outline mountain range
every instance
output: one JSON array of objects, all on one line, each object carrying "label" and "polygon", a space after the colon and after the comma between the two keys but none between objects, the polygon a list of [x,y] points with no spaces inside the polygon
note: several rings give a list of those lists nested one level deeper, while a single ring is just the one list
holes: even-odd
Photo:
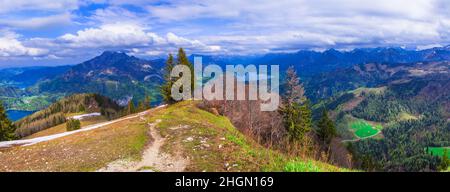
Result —
[{"label": "mountain range", "polygon": [[[22,109],[31,109],[23,106],[30,101],[16,98],[23,97],[29,100],[35,100],[35,96],[40,96],[40,99],[44,98],[49,103],[54,102],[57,98],[76,93],[98,93],[112,98],[123,105],[132,99],[136,102],[148,95],[153,97],[153,103],[161,102],[161,97],[158,90],[163,81],[162,75],[164,71],[164,59],[147,60],[128,55],[123,52],[106,51],[100,55],[92,59],[76,65],[52,67],[33,67],[4,69],[0,70],[0,89],[5,90],[0,93],[0,98],[3,98],[7,108]],[[321,52],[304,50],[293,53],[274,53],[262,55],[240,56],[214,55],[202,55],[192,54],[189,58],[192,63],[194,56],[201,56],[205,65],[214,63],[223,66],[229,64],[279,64],[282,72],[290,66],[294,66],[301,77],[308,87],[319,87],[318,81],[310,81],[330,77],[334,71],[340,71],[350,69],[355,65],[372,63],[390,66],[401,64],[424,62],[445,61],[450,59],[450,46],[421,50],[409,50],[401,48],[373,48],[355,49],[351,51],[340,51],[332,49]],[[336,92],[331,90],[319,92],[318,96],[310,95],[312,99],[328,97]],[[352,84],[357,76],[347,76],[347,83]],[[323,83],[319,86],[323,88],[329,87]],[[368,82],[365,86],[371,86]],[[365,81],[369,80],[361,77]]]},{"label": "mountain range", "polygon": [[[309,51],[301,51],[294,53],[281,53],[256,56],[226,56],[214,55],[202,56],[204,65],[215,64],[222,66],[229,64],[279,64],[282,71],[293,65],[299,74],[307,96],[311,102],[312,121],[317,122],[325,110],[336,127],[337,137],[332,140],[328,151],[330,155],[327,161],[339,167],[355,168],[371,171],[429,171],[444,170],[441,159],[446,153],[436,153],[430,150],[447,150],[450,144],[450,65],[450,46],[423,50],[409,50],[398,48],[357,49],[350,51],[327,50],[323,52]],[[214,137],[214,141],[230,141],[242,146],[246,144],[229,130],[239,130],[263,145],[275,144],[263,138],[278,138],[282,141],[283,120],[277,111],[270,113],[257,113],[253,111],[254,103],[250,102],[225,104],[216,106],[187,101],[152,110],[157,116],[146,116],[145,112],[134,114],[133,106],[123,107],[130,101],[136,102],[147,96],[151,96],[153,102],[160,102],[159,87],[163,82],[165,63],[164,59],[152,60],[141,59],[122,52],[107,51],[92,59],[72,66],[19,68],[0,70],[0,98],[8,108],[33,110],[44,109],[34,114],[41,114],[45,121],[32,115],[15,123],[29,120],[27,127],[20,129],[22,136],[38,137],[56,133],[65,133],[64,124],[60,124],[59,118],[50,115],[67,105],[64,117],[99,111],[88,110],[90,106],[109,104],[101,110],[99,119],[81,121],[82,125],[98,123],[120,129],[120,133],[130,131],[128,127],[139,130],[148,126],[153,130],[161,122],[159,130],[163,136],[174,142],[167,146],[187,146],[182,151],[187,154],[196,154],[189,143],[197,138],[201,144],[195,150],[213,149],[205,139],[212,130],[205,131],[204,127],[220,130],[226,124],[225,133]],[[192,166],[202,165],[203,152],[196,161]],[[66,102],[69,95],[76,98],[76,102]],[[124,115],[133,115],[113,121],[108,120]],[[72,96],[79,93],[93,93],[86,99],[85,95]],[[284,170],[290,170],[289,163],[283,162]],[[201,167],[191,167],[192,170],[202,170],[207,168]],[[312,134],[317,132],[317,126],[313,126]],[[102,148],[98,154],[111,150]],[[254,166],[250,169],[246,167],[242,170],[255,170]],[[190,61],[197,55],[190,55]],[[128,150],[134,147],[128,147],[120,150]],[[110,162],[115,156],[104,161]],[[114,138],[124,138],[115,134]],[[93,146],[88,143],[82,147]],[[227,157],[231,155],[219,152]],[[231,170],[227,164],[225,170]],[[285,85],[281,84],[282,92]],[[197,131],[187,131],[192,128]],[[273,127],[280,127],[278,131]],[[109,134],[114,132],[100,132]]]},{"label": "mountain range", "polygon": [[315,51],[303,50],[293,53],[272,53],[259,56],[212,56],[192,55],[191,59],[195,56],[203,56],[203,63],[215,63],[220,65],[231,64],[273,64],[280,65],[280,69],[284,70],[293,65],[301,76],[309,76],[319,73],[333,71],[336,69],[346,68],[356,64],[375,63],[411,63],[429,61],[441,61],[450,59],[450,45],[445,47],[439,47],[422,50],[411,50],[400,48],[385,47],[379,48],[361,48],[348,51],[339,51],[334,49],[330,49],[322,52]]},{"label": "mountain range", "polygon": [[73,66],[67,65],[62,66],[48,67],[39,66],[35,67],[13,68],[9,68],[0,70],[0,84],[9,84],[21,88],[25,88],[29,86],[33,85],[39,81],[47,79],[52,79],[70,69]]},{"label": "mountain range", "polygon": [[113,52],[107,51],[102,54],[90,60],[74,66],[64,73],[51,80],[39,82],[36,86],[38,91],[48,93],[65,93],[69,94],[76,93],[97,93],[108,96],[118,101],[122,104],[126,104],[131,98],[135,101],[142,99],[147,95],[150,95],[156,99],[158,98],[158,94],[154,92],[163,81],[162,76],[164,60],[157,60],[149,61],[130,56],[122,52]]}]

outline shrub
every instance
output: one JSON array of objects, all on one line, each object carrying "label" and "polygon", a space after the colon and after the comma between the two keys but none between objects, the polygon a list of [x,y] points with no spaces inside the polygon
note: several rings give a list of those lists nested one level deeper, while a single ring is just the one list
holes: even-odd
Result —
[{"label": "shrub", "polygon": [[81,124],[79,120],[77,119],[71,119],[67,121],[66,124],[66,130],[69,131],[77,130],[81,128]]}]

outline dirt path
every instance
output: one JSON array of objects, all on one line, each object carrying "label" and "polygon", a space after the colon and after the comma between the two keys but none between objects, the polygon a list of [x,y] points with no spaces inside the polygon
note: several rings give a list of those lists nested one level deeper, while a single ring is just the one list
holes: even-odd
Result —
[{"label": "dirt path", "polygon": [[[188,163],[188,160],[184,159],[179,155],[175,155],[175,156],[162,152],[161,149],[165,142],[165,138],[162,138],[156,129],[156,125],[162,120],[156,120],[155,123],[148,123],[149,131],[150,135],[152,139],[152,143],[144,150],[143,154],[142,159],[138,162],[127,160],[121,160],[115,161],[111,163],[106,167],[97,171],[104,172],[132,172],[136,171],[149,172],[180,172],[184,170]],[[141,120],[143,119],[141,116]]]},{"label": "dirt path", "polygon": [[41,142],[48,141],[81,132],[88,131],[106,126],[112,124],[125,120],[132,119],[137,117],[141,117],[149,113],[149,111],[160,108],[165,106],[166,105],[162,105],[157,107],[137,114],[130,116],[118,119],[111,121],[100,123],[83,127],[81,129],[73,131],[61,133],[57,134],[29,139],[20,140],[8,141],[0,142],[0,148],[6,148],[16,146],[27,146],[36,144]]}]

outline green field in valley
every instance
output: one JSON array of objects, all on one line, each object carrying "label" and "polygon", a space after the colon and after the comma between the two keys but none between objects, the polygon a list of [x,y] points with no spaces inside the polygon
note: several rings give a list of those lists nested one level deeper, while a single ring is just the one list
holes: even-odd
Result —
[{"label": "green field in valley", "polygon": [[[445,151],[446,151],[446,156],[450,158],[450,147],[428,147],[428,153],[429,153],[435,156],[442,156],[440,157],[444,156]],[[445,150],[446,148],[448,150]]]},{"label": "green field in valley", "polygon": [[363,120],[359,120],[352,122],[350,125],[351,129],[355,130],[354,131],[354,133],[357,137],[362,139],[376,135],[381,131],[382,127],[381,125],[376,125],[374,126]]}]

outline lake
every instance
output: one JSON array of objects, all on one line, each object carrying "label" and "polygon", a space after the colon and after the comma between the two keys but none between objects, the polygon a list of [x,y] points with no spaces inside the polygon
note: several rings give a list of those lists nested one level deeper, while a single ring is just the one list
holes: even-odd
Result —
[{"label": "lake", "polygon": [[35,111],[29,111],[13,110],[8,110],[6,113],[8,117],[11,121],[16,121],[33,113]]}]

